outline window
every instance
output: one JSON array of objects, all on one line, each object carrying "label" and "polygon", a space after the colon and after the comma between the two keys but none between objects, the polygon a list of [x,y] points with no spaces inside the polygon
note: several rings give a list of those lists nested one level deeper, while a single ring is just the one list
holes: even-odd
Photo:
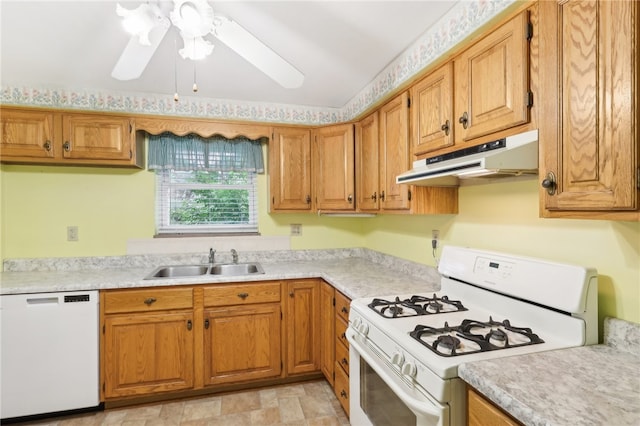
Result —
[{"label": "window", "polygon": [[257,194],[256,173],[263,172],[262,148],[259,141],[253,141],[243,138],[229,140],[221,137],[203,138],[196,135],[189,135],[182,137],[166,133],[161,135],[149,137],[149,169],[156,171],[156,226],[158,234],[235,233],[258,233],[257,212]]}]

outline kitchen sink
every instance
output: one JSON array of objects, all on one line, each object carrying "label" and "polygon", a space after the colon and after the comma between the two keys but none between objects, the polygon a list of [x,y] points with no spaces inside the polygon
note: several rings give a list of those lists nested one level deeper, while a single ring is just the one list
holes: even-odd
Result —
[{"label": "kitchen sink", "polygon": [[220,264],[216,264],[212,266],[209,273],[213,275],[233,276],[240,275],[263,274],[264,272],[260,264],[255,262],[251,263],[238,263]]},{"label": "kitchen sink", "polygon": [[211,264],[185,265],[161,266],[157,268],[144,278],[146,279],[177,278],[182,278],[209,275],[230,276],[234,276],[258,274],[264,274],[264,271],[259,263],[255,262],[247,263]]},{"label": "kitchen sink", "polygon": [[177,265],[173,266],[161,266],[157,268],[144,279],[169,278],[188,277],[199,276],[207,274],[209,270],[209,265]]}]

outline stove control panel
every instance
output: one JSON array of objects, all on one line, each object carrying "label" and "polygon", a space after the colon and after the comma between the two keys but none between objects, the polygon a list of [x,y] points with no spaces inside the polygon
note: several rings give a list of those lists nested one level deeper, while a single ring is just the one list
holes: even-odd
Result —
[{"label": "stove control panel", "polygon": [[488,281],[505,280],[510,278],[513,272],[515,265],[514,263],[502,260],[497,260],[485,257],[477,257],[474,267],[474,274],[480,279],[484,281]]}]

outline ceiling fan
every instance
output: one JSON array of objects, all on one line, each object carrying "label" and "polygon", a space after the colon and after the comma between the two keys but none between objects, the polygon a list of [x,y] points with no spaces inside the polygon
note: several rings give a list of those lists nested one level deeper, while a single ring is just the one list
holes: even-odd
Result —
[{"label": "ceiling fan", "polygon": [[289,63],[232,19],[216,14],[206,0],[174,0],[172,5],[166,2],[145,3],[132,10],[126,9],[118,4],[115,12],[123,19],[124,27],[132,36],[112,71],[112,77],[119,80],[131,80],[139,78],[167,33],[172,24],[178,29],[185,45],[177,52],[185,59],[199,60],[211,54],[214,47],[205,37],[211,34],[275,81],[285,88],[299,88],[304,80],[304,75]]}]

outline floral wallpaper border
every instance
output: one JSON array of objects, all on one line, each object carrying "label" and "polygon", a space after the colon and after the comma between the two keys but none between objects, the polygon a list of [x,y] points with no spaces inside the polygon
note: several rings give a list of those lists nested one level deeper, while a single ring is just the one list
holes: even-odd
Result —
[{"label": "floral wallpaper border", "polygon": [[327,108],[296,105],[263,103],[217,99],[206,99],[183,96],[177,104],[172,96],[137,93],[117,93],[92,90],[53,88],[25,88],[0,86],[0,104],[145,114],[256,121],[263,122],[321,125],[347,121],[356,117],[454,47],[468,35],[518,0],[461,0],[435,25],[427,31],[342,108]]}]

